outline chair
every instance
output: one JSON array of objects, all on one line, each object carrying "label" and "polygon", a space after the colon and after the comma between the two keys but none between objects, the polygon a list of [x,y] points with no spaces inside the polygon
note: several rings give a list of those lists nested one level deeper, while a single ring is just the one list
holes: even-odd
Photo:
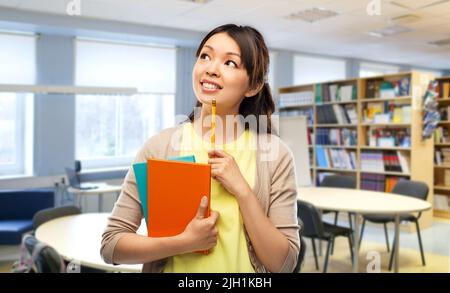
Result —
[{"label": "chair", "polygon": [[295,268],[293,272],[295,273],[299,273],[300,272],[303,265],[304,259],[306,253],[307,245],[306,247],[306,242],[302,236],[302,233],[304,229],[304,225],[301,219],[298,219],[299,224],[300,228],[299,231],[300,247],[299,254],[296,267]]},{"label": "chair", "polygon": [[[344,188],[355,189],[356,187],[356,179],[354,176],[336,175],[329,175],[324,178],[320,185],[320,187],[327,187]],[[329,213],[333,213],[335,214],[334,219],[334,225],[337,225],[338,221],[338,213],[340,212],[328,210],[325,210],[321,212],[324,214]],[[350,213],[348,214],[349,220],[349,225],[350,229],[354,229],[352,227],[352,222],[351,215]]]},{"label": "chair", "polygon": [[347,237],[349,245],[351,257],[353,260],[353,250],[352,231],[348,228],[330,224],[323,222],[319,212],[313,205],[303,201],[299,200],[297,202],[297,207],[298,217],[304,222],[304,231],[302,231],[302,236],[311,239],[315,261],[316,269],[319,270],[317,254],[315,243],[315,239],[328,241],[327,252],[325,257],[323,273],[327,273],[328,262],[329,256],[336,237],[341,236]]},{"label": "chair", "polygon": [[20,259],[14,263],[11,269],[13,273],[64,273],[66,266],[62,258],[56,250],[50,246],[37,240],[33,235],[28,234],[24,236],[21,246],[21,254]]},{"label": "chair", "polygon": [[79,207],[75,206],[62,206],[64,207],[51,208],[45,209],[40,211],[35,214],[32,220],[33,222],[33,226],[34,230],[35,230],[41,225],[50,220],[65,216],[81,214],[81,211]]},{"label": "chair", "polygon": [[[405,180],[399,180],[393,189],[391,193],[414,197],[419,199],[426,200],[428,196],[429,189],[427,184],[419,181]],[[363,236],[366,221],[384,225],[384,229],[387,249],[389,253],[389,240],[387,228],[387,223],[395,222],[395,217],[390,215],[364,215],[361,230],[360,244],[361,243]],[[419,219],[421,214],[420,212],[417,216],[413,215],[404,215],[400,216],[400,221],[415,222],[418,238],[422,261],[423,266],[426,265],[422,242],[420,229],[419,224]],[[389,264],[389,270],[393,269],[392,268],[392,264],[394,255],[394,249],[392,249]],[[395,240],[392,246],[395,247]]]}]

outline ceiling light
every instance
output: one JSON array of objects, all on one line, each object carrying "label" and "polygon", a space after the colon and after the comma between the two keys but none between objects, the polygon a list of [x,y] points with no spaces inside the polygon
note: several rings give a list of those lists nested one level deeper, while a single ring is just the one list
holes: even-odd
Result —
[{"label": "ceiling light", "polygon": [[369,31],[368,34],[374,36],[379,36],[383,37],[395,35],[407,32],[412,31],[411,29],[403,26],[395,25],[391,25],[393,26],[388,26],[380,29]]},{"label": "ceiling light", "polygon": [[312,23],[325,19],[338,15],[338,13],[337,12],[325,9],[323,8],[315,7],[310,9],[309,9],[288,15],[286,18],[291,19],[297,19],[302,20],[306,22]]},{"label": "ceiling light", "polygon": [[446,46],[450,45],[450,38],[446,39],[444,39],[436,41],[430,42],[429,44],[440,47]]}]

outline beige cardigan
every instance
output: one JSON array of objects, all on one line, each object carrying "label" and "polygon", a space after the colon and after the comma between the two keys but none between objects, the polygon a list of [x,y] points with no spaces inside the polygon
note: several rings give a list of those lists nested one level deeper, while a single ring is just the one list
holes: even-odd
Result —
[{"label": "beige cardigan", "polygon": [[[257,155],[257,173],[255,185],[253,190],[265,213],[278,230],[284,234],[290,243],[288,253],[280,272],[293,272],[298,258],[300,244],[299,237],[299,229],[297,217],[297,195],[295,169],[293,158],[289,149],[276,135],[258,134]],[[139,199],[135,176],[131,166],[125,178],[121,193],[108,220],[107,226],[103,234],[100,253],[105,262],[112,263],[115,246],[120,238],[127,233],[135,233],[140,226],[143,215],[141,203]],[[181,142],[183,124],[167,129],[150,138],[139,151],[134,162],[143,162],[150,158],[166,159],[170,157],[178,156]],[[255,271],[260,273],[268,271],[260,262],[254,250],[249,237],[244,227],[250,259]],[[143,265],[143,272],[161,272],[168,259],[160,259]],[[268,158],[268,152],[272,152],[275,156]]]}]

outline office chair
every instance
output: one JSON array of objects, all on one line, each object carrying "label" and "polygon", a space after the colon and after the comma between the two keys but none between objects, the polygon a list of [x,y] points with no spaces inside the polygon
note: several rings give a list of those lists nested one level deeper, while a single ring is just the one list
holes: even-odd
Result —
[{"label": "office chair", "polygon": [[64,207],[51,208],[45,209],[40,211],[35,214],[32,220],[33,222],[33,227],[35,231],[40,225],[44,224],[44,223],[57,218],[72,215],[81,214],[81,209],[75,206],[62,206]]},{"label": "office chair", "polygon": [[306,252],[307,247],[306,242],[302,236],[302,233],[304,229],[304,225],[301,219],[298,219],[300,229],[299,230],[300,248],[297,263],[295,268],[293,272],[296,273],[302,272],[301,271],[301,269],[303,265],[304,259]]},{"label": "office chair", "polygon": [[317,254],[314,239],[324,240],[328,242],[327,251],[325,258],[323,272],[326,273],[327,271],[329,256],[331,252],[331,247],[334,243],[336,237],[341,236],[348,237],[351,259],[353,259],[353,248],[352,231],[348,228],[326,223],[322,221],[320,214],[316,208],[312,204],[299,200],[297,202],[298,211],[297,209],[298,217],[304,222],[304,230],[301,235],[307,238],[311,238],[316,268],[318,271],[319,269]]},{"label": "office chair", "polygon": [[[338,175],[329,175],[324,178],[320,185],[320,187],[325,187],[344,188],[355,189],[356,187],[356,179],[354,176]],[[328,210],[325,210],[321,212],[324,214],[329,213],[335,213],[334,220],[334,225],[337,225],[338,219],[338,213],[340,212]],[[349,225],[350,229],[354,229],[352,227],[352,222],[351,215],[350,213],[348,214],[349,220]]]},{"label": "office chair", "polygon": [[[429,190],[427,184],[419,181],[415,181],[403,179],[397,182],[392,191],[392,193],[397,194],[414,197],[420,199],[425,200],[427,199]],[[387,249],[389,253],[389,240],[387,228],[387,223],[395,222],[395,217],[390,215],[363,215],[363,221],[361,229],[360,244],[362,240],[366,221],[384,225],[384,229]],[[400,216],[400,221],[414,222],[416,227],[422,261],[423,266],[426,265],[422,242],[420,229],[419,224],[419,219],[421,215],[421,211],[417,216],[413,215],[404,215]],[[394,250],[392,247],[389,264],[389,270],[393,269],[392,268],[392,264],[394,255]],[[394,240],[393,247],[396,245]]]}]

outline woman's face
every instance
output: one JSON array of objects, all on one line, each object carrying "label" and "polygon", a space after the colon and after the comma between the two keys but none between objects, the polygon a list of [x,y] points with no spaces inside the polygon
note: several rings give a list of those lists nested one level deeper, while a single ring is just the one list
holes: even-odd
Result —
[{"label": "woman's face", "polygon": [[209,38],[202,48],[199,56],[193,70],[193,89],[198,100],[203,104],[211,104],[212,99],[215,98],[218,105],[218,111],[228,113],[233,112],[237,113],[241,102],[245,96],[252,96],[253,94],[249,89],[249,77],[241,59],[241,53],[238,45],[227,33],[218,33]]}]

